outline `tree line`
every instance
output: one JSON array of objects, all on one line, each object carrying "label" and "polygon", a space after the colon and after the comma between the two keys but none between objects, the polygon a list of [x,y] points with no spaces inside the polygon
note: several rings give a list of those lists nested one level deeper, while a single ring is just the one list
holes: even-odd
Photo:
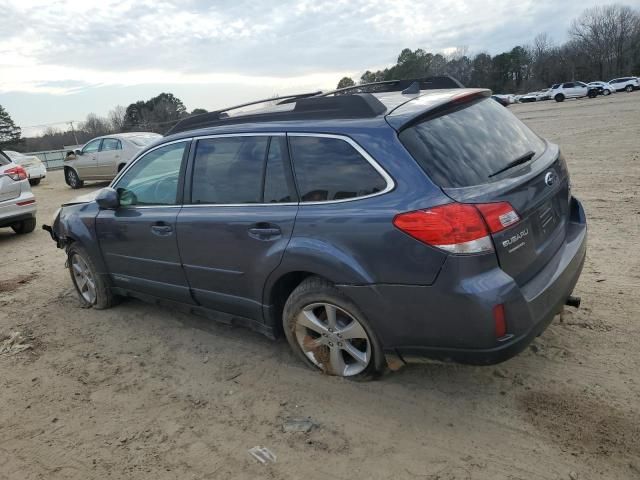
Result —
[{"label": "tree line", "polygon": [[[589,81],[600,80],[606,81],[618,76],[640,75],[640,9],[615,4],[587,9],[571,23],[568,41],[557,46],[547,33],[538,34],[530,44],[515,46],[511,50],[493,56],[484,52],[469,56],[468,48],[459,48],[447,54],[431,53],[420,48],[413,50],[406,48],[399,54],[396,64],[382,70],[364,72],[359,79],[360,84],[387,80],[415,78],[438,75],[451,75],[466,86],[489,88],[497,93],[520,93],[547,87],[554,83],[575,80]],[[179,120],[193,114],[206,113],[206,110],[198,108],[188,112],[182,101],[170,93],[162,93],[146,101],[138,101],[126,107],[117,106],[104,118],[90,112],[84,121],[65,130],[48,128],[41,136],[22,138],[20,126],[15,125],[9,114],[0,106],[0,148],[10,148],[22,151],[33,151],[59,149],[66,145],[84,144],[92,138],[112,133],[132,131],[149,131],[164,133]],[[338,82],[338,89],[357,84],[352,78],[345,77]]]},{"label": "tree line", "polygon": [[[458,48],[449,54],[431,53],[419,48],[415,50],[406,48],[399,54],[396,65],[381,70],[364,72],[359,80],[360,84],[389,80],[397,80],[450,74],[466,86],[490,88],[496,93],[520,93],[548,87],[554,83],[573,80],[592,81],[607,81],[619,76],[640,75],[640,10],[618,4],[591,8],[584,11],[582,15],[572,21],[569,31],[569,40],[563,44],[556,45],[548,33],[540,33],[530,44],[515,46],[510,50],[493,56],[484,52],[470,56],[466,47]],[[344,77],[339,81],[337,89],[357,84],[351,77]]]}]

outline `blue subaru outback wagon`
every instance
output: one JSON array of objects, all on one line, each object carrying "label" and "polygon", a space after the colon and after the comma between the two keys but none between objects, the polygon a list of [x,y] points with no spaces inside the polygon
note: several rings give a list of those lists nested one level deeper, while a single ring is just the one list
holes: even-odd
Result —
[{"label": "blue subaru outback wagon", "polygon": [[586,219],[581,203],[572,195],[566,164],[558,147],[535,134],[506,109],[491,99],[489,90],[430,86],[424,82],[388,82],[324,94],[316,93],[283,97],[251,111],[236,107],[187,118],[130,162],[106,189],[61,207],[48,230],[59,247],[66,249],[71,277],[83,304],[106,309],[125,296],[170,303],[194,312],[250,327],[274,338],[283,332],[295,353],[308,365],[326,373],[359,379],[374,377],[388,365],[428,358],[479,364],[500,362],[518,353],[540,334],[567,302],[578,302],[571,294],[581,272],[586,252]]}]

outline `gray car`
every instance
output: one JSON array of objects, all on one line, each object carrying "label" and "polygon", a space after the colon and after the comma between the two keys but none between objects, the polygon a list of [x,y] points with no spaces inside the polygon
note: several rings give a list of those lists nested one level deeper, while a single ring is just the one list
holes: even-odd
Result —
[{"label": "gray car", "polygon": [[23,167],[12,162],[9,157],[0,150],[0,228],[11,227],[15,233],[20,234],[30,233],[35,229],[36,223],[36,200],[30,188],[28,173]]},{"label": "gray car", "polygon": [[63,206],[48,229],[59,247],[66,249],[73,283],[85,305],[105,309],[125,295],[173,305],[190,311],[252,328],[271,337],[285,336],[299,358],[317,371],[353,378],[371,378],[387,366],[428,358],[482,364],[501,362],[518,353],[541,333],[566,303],[579,303],[571,294],[581,272],[586,254],[586,218],[580,202],[572,195],[566,163],[558,147],[538,136],[482,89],[442,88],[434,81],[388,82],[325,94],[310,94],[280,98],[277,105],[244,114],[232,108],[184,119],[157,144],[140,153],[109,186],[95,195]]},{"label": "gray car", "polygon": [[143,149],[160,138],[159,134],[148,132],[130,132],[109,135],[95,138],[86,143],[82,148],[69,153],[64,160],[65,181],[72,189],[81,188],[86,180],[112,180],[123,167],[138,153]]}]

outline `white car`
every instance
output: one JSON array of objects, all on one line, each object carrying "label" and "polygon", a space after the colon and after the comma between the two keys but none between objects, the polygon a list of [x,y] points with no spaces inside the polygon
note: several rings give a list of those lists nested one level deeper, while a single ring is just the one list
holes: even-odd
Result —
[{"label": "white car", "polygon": [[634,90],[640,89],[640,80],[636,77],[620,77],[622,78],[611,79],[608,83],[614,87],[616,91],[620,92],[621,91],[625,91],[630,92]]},{"label": "white car", "polygon": [[599,81],[594,81],[587,84],[590,86],[597,88],[604,96],[609,95],[616,92],[616,88],[607,82]]},{"label": "white car", "polygon": [[31,190],[28,180],[28,175],[25,169],[21,166],[14,163],[4,154],[0,150],[0,228],[11,227],[15,233],[20,234],[30,233],[35,229],[36,223],[36,200]]},{"label": "white car", "polygon": [[548,100],[550,97],[548,91],[537,91],[535,92],[531,92],[521,96],[520,95],[519,102],[523,103],[540,101],[544,100]]},{"label": "white car", "polygon": [[573,98],[579,98],[586,97],[589,93],[589,88],[584,82],[573,81],[575,82],[568,82],[552,85],[550,93],[550,97],[558,102],[562,102],[566,99]]},{"label": "white car", "polygon": [[112,180],[133,157],[144,148],[163,136],[149,132],[129,132],[98,137],[86,143],[82,148],[69,153],[64,160],[64,171],[66,183],[72,188],[81,188],[86,180]]},{"label": "white car", "polygon": [[29,182],[32,186],[38,185],[42,179],[46,177],[47,171],[45,166],[38,157],[31,155],[26,155],[15,151],[5,150],[4,152],[10,159],[14,163],[23,167],[28,174]]}]

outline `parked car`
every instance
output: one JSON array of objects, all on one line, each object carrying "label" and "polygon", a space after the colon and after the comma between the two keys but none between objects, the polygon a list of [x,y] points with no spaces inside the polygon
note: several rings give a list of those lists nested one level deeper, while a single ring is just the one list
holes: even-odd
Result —
[{"label": "parked car", "polygon": [[492,95],[491,98],[493,99],[501,105],[505,107],[508,107],[510,103],[508,97],[507,99],[505,95]]},{"label": "parked car", "polygon": [[556,100],[556,102],[562,102],[566,99],[573,98],[594,97],[598,94],[596,88],[590,88],[587,84],[577,81],[572,82],[567,82],[553,85],[549,93],[550,97]]},{"label": "parked car", "polygon": [[32,192],[29,184],[27,171],[21,166],[12,162],[10,158],[0,150],[0,228],[10,227],[18,234],[24,234],[32,232],[36,225],[36,200]]},{"label": "parked car", "polygon": [[605,82],[599,81],[589,82],[588,86],[593,87],[598,89],[598,93],[606,96],[616,92],[616,88],[607,82]]},{"label": "parked car", "polygon": [[630,92],[634,90],[640,89],[640,80],[636,77],[623,77],[610,80],[608,83],[614,87],[617,92],[625,91]]},{"label": "parked car", "polygon": [[42,179],[46,177],[47,171],[45,166],[38,157],[31,155],[26,155],[15,151],[5,150],[4,153],[10,158],[12,162],[23,167],[27,172],[30,185],[34,186],[39,184]]},{"label": "parked car", "polygon": [[536,92],[531,92],[521,96],[519,100],[520,103],[524,103],[540,101],[549,99],[548,91],[534,91]]},{"label": "parked car", "polygon": [[82,148],[68,153],[64,161],[65,182],[73,189],[81,188],[86,180],[112,180],[123,167],[138,153],[144,148],[162,137],[160,134],[145,132],[132,132],[109,135],[95,138],[85,144]]},{"label": "parked car", "polygon": [[139,153],[106,189],[64,205],[47,228],[58,247],[66,249],[71,279],[84,305],[101,309],[113,306],[119,296],[131,296],[157,302],[167,302],[204,315],[223,311],[225,320],[244,325],[274,337],[283,333],[297,356],[310,367],[330,374],[362,379],[380,374],[386,361],[408,362],[425,357],[479,364],[500,362],[518,353],[542,332],[567,302],[578,303],[571,295],[582,269],[586,251],[586,221],[582,205],[571,193],[567,165],[558,147],[538,136],[482,89],[421,90],[389,91],[389,83],[383,93],[308,94],[281,98],[278,105],[244,114],[228,115],[232,108],[192,117],[179,122],[163,140]]}]

